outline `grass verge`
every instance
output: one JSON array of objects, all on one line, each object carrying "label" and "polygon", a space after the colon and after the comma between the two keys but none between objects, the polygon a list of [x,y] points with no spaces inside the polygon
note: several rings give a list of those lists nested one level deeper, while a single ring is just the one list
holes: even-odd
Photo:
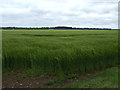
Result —
[{"label": "grass verge", "polygon": [[[111,68],[106,70],[107,71],[101,72],[92,77],[87,77],[86,79],[86,77],[76,81],[70,84],[64,86],[61,88],[118,88],[118,68],[116,67]],[[120,72],[120,69],[119,70]]]}]

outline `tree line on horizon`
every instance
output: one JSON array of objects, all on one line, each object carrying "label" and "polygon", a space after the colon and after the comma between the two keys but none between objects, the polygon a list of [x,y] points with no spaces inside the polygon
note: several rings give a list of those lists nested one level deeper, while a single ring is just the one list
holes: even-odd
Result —
[{"label": "tree line on horizon", "polygon": [[28,30],[32,29],[36,30],[41,29],[45,30],[48,29],[59,29],[57,30],[61,29],[59,30],[64,29],[72,29],[83,30],[87,30],[85,29],[90,30],[113,30],[110,28],[84,28],[70,27],[62,26],[59,26],[55,27],[0,27],[0,29],[14,29],[12,30],[17,29],[28,29]]}]

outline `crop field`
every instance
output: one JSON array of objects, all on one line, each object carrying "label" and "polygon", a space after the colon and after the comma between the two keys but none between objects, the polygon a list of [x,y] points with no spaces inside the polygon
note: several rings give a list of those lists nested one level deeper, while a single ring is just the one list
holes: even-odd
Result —
[{"label": "crop field", "polygon": [[3,65],[2,64],[3,70],[3,72],[18,71],[31,75],[49,75],[62,76],[70,74],[75,74],[79,73],[80,74],[98,71],[103,70],[110,67],[115,66],[118,64],[118,31],[116,30],[3,30],[2,33],[3,43],[2,41],[3,49],[3,55],[2,59]]}]

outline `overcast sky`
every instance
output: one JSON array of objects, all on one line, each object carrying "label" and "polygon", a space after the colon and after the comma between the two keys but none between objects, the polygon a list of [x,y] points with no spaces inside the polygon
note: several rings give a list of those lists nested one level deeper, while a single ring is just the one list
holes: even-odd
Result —
[{"label": "overcast sky", "polygon": [[84,28],[85,27],[108,28],[117,28],[118,26],[118,0],[107,0],[104,2],[97,0],[56,0],[1,0],[0,3],[0,12],[2,20],[0,20],[0,24],[3,26],[19,26],[36,27],[55,26],[65,26],[80,27]]}]

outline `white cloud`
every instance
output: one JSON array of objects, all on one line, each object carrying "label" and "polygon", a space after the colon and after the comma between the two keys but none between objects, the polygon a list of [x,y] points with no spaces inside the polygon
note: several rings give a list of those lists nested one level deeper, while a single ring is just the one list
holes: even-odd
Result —
[{"label": "white cloud", "polygon": [[0,22],[3,26],[40,26],[38,27],[45,26],[52,26],[63,25],[81,27],[98,27],[113,28],[117,28],[117,16],[118,6],[117,0],[113,1],[109,0],[104,2],[100,1],[89,0],[5,0],[1,1],[0,9],[0,13],[2,13],[3,20],[4,21]]}]

